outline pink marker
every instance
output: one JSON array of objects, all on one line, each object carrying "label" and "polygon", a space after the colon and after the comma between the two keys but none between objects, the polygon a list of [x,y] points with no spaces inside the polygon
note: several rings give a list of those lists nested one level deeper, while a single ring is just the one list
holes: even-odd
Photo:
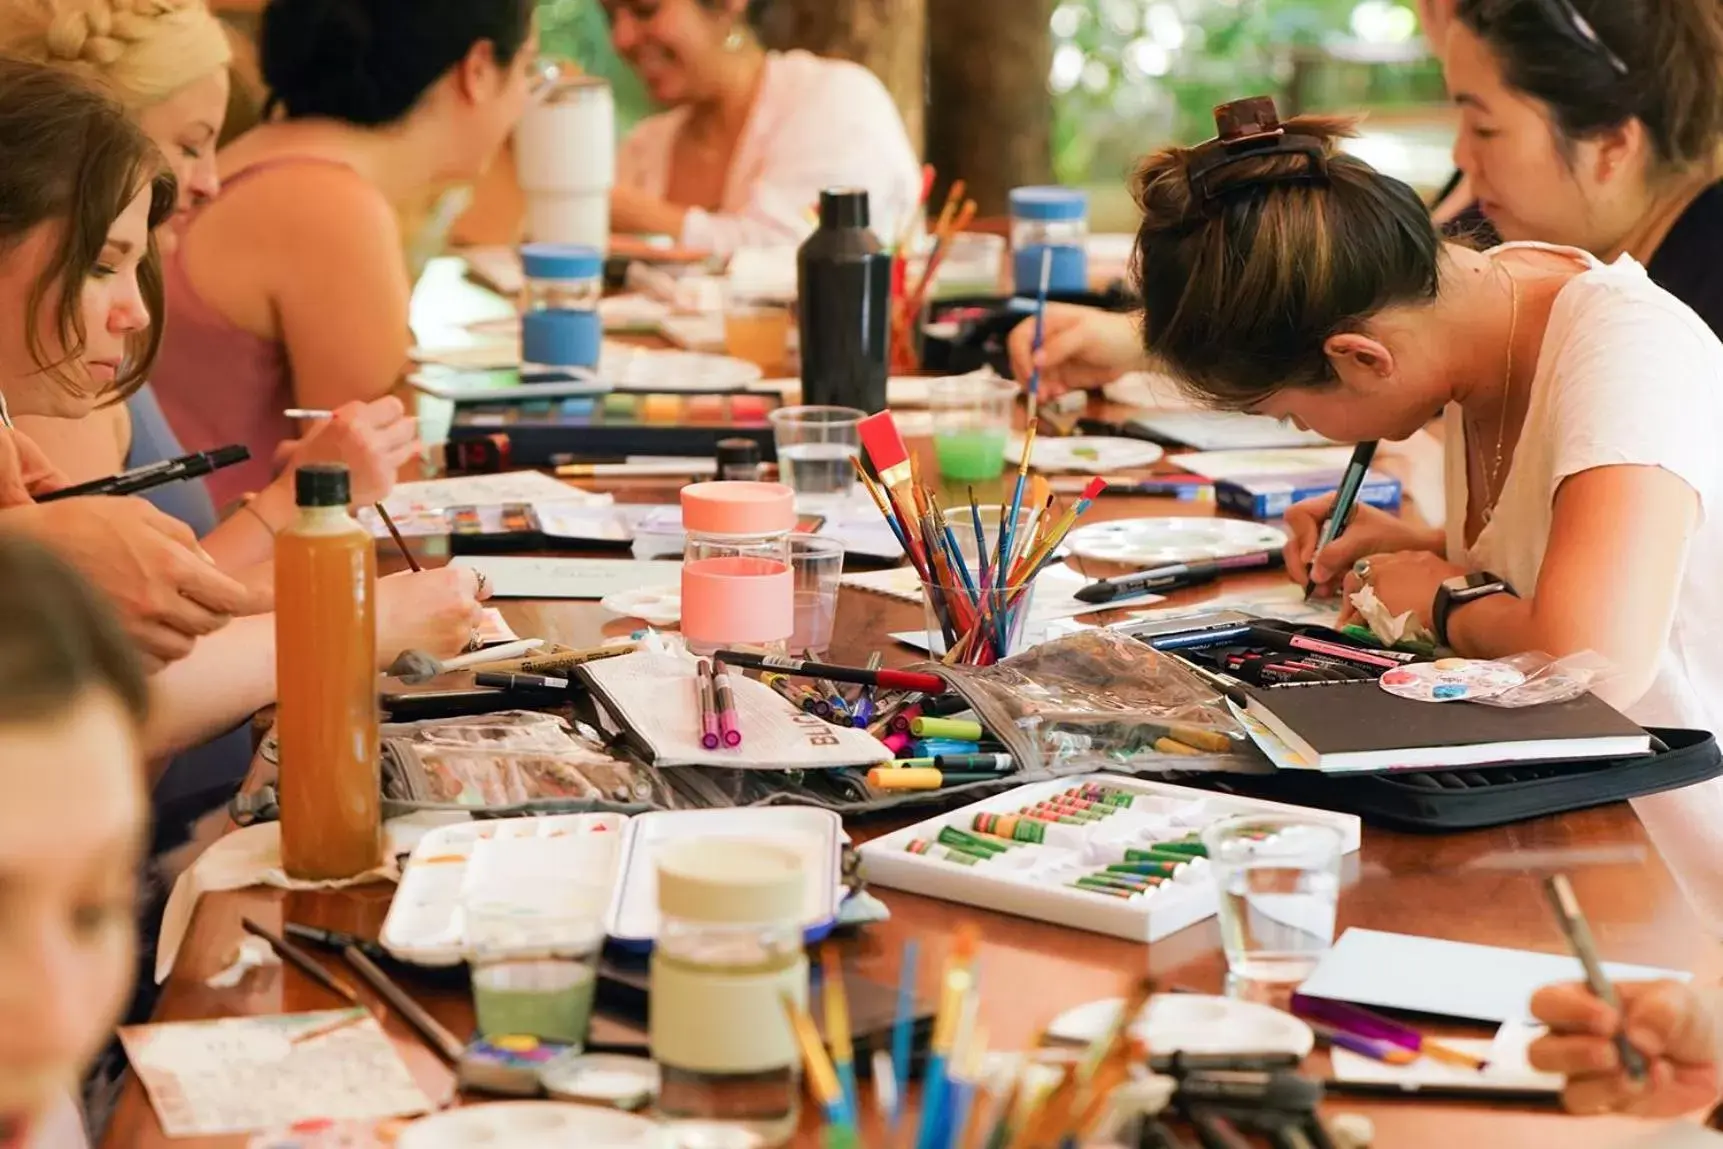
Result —
[{"label": "pink marker", "polygon": [[719,718],[715,701],[715,692],[711,664],[703,659],[698,662],[695,682],[702,732],[702,744],[708,751],[720,747]]},{"label": "pink marker", "polygon": [[741,745],[742,737],[739,727],[739,717],[736,709],[727,666],[720,660],[714,663],[712,681],[715,692],[716,721],[723,744],[729,749]]}]

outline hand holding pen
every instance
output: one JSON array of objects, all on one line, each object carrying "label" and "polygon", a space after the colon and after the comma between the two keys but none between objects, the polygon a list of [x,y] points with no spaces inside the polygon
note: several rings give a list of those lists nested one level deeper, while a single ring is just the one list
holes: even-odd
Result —
[{"label": "hand holding pen", "polygon": [[1443,531],[1420,528],[1414,521],[1403,519],[1374,507],[1354,503],[1349,516],[1339,504],[1339,492],[1295,503],[1287,512],[1285,522],[1289,538],[1284,551],[1287,572],[1294,581],[1304,583],[1310,591],[1330,595],[1338,592],[1341,581],[1358,559],[1377,554],[1424,550],[1440,554],[1446,549]]}]

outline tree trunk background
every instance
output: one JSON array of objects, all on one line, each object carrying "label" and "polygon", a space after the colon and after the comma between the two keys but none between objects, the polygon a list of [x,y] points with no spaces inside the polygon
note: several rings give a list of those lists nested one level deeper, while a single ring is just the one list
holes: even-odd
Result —
[{"label": "tree trunk background", "polygon": [[1003,215],[1008,209],[1007,195],[1013,187],[1052,181],[1052,103],[1047,86],[1052,50],[1050,23],[1054,0],[926,0],[929,51],[926,156],[940,172],[932,203],[940,203],[950,179],[963,177],[982,217]]},{"label": "tree trunk background", "polygon": [[[851,60],[867,67],[881,79],[900,109],[913,147],[919,155],[923,151],[926,119],[926,36],[928,0],[775,0],[767,6],[760,31],[761,41],[769,48],[784,50],[799,48],[821,55]],[[966,0],[990,8],[988,0]]]}]

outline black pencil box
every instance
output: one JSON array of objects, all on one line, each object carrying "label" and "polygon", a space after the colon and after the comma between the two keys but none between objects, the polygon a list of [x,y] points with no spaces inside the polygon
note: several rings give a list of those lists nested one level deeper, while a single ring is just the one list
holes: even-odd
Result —
[{"label": "black pencil box", "polygon": [[1600,806],[1695,785],[1723,774],[1723,755],[1712,733],[1685,729],[1647,728],[1666,748],[1651,755],[1617,759],[1556,760],[1451,770],[1332,774],[1287,770],[1263,775],[1187,775],[1179,779],[1186,784],[1223,792],[1357,815],[1369,825],[1412,833],[1440,833],[1481,829]]}]

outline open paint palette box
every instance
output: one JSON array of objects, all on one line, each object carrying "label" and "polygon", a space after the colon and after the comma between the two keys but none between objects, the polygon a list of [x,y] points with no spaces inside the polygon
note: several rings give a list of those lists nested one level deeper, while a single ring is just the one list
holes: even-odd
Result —
[{"label": "open paint palette box", "polygon": [[806,884],[804,929],[809,942],[823,937],[834,926],[842,894],[842,853],[845,837],[839,817],[829,810],[801,807],[653,812],[631,818],[614,814],[579,814],[466,822],[440,827],[426,834],[409,856],[381,933],[381,943],[396,959],[424,966],[453,966],[467,960],[465,905],[469,901],[519,895],[540,906],[563,898],[576,904],[589,896],[603,899],[605,931],[613,945],[632,952],[649,951],[658,931],[657,855],[667,844],[693,839],[742,839],[779,845],[801,856]]},{"label": "open paint palette box", "polygon": [[[1347,854],[1359,849],[1361,831],[1359,818],[1121,776],[1083,775],[1031,784],[998,794],[865,843],[858,849],[867,882],[1140,942],[1153,942],[1217,913],[1217,888],[1205,861],[1187,843],[1207,825],[1229,816],[1282,814],[1335,828]],[[962,851],[963,835],[1009,833],[1010,822],[999,822],[1040,803],[1066,804],[1078,812],[1088,800],[1072,796],[1084,791],[1116,795],[1093,822],[1076,815],[1046,827],[1045,841],[1000,848],[984,861]],[[1170,873],[1157,885],[1131,897],[1120,889],[1074,888],[1072,883],[1115,864],[1141,862],[1151,867],[1168,858]]]},{"label": "open paint palette box", "polygon": [[757,442],[765,459],[775,458],[775,443],[769,416],[781,404],[777,395],[742,390],[717,393],[611,391],[605,394],[461,404],[455,411],[449,433],[452,444],[506,434],[511,466],[547,466],[584,459],[621,459],[633,456],[713,457],[721,439],[746,438]]}]

